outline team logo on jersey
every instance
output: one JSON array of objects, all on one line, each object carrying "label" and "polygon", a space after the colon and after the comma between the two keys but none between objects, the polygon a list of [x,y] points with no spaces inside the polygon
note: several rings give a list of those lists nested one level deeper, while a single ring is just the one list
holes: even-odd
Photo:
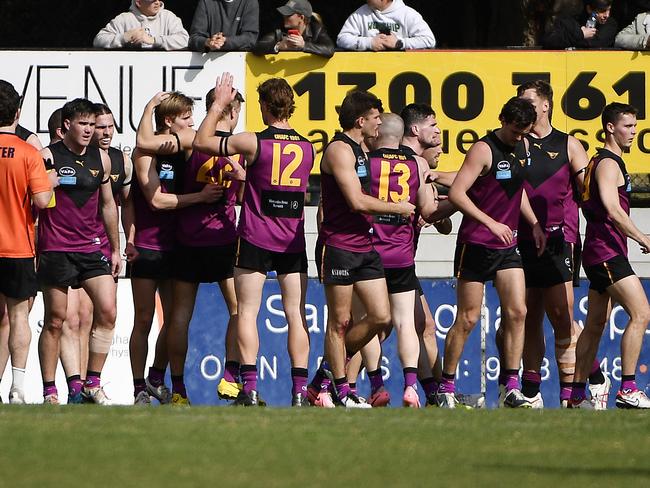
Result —
[{"label": "team logo on jersey", "polygon": [[501,180],[510,179],[512,175],[511,172],[511,166],[509,161],[502,160],[497,163],[497,170],[495,176],[497,180]]},{"label": "team logo on jersey", "polygon": [[99,175],[99,170],[88,169],[91,174],[93,178],[97,177],[98,173]]},{"label": "team logo on jersey", "polygon": [[117,179],[118,181],[120,175],[118,174],[111,174],[110,177],[113,182],[117,182]]},{"label": "team logo on jersey", "polygon": [[553,152],[547,151],[548,156],[553,160],[559,155],[559,152]]}]

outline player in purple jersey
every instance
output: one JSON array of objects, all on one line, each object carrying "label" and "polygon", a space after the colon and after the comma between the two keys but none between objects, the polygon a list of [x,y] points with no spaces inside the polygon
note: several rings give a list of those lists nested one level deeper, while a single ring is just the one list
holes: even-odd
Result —
[{"label": "player in purple jersey", "polygon": [[634,273],[628,260],[627,238],[639,243],[642,254],[650,253],[650,238],[639,230],[630,217],[630,202],[631,182],[621,155],[631,147],[636,131],[637,111],[634,107],[620,103],[611,103],[604,108],[601,118],[606,144],[590,161],[585,175],[582,199],[582,210],[587,222],[583,254],[583,266],[590,283],[588,298],[588,311],[584,329],[578,339],[576,369],[569,407],[594,409],[594,404],[587,399],[585,387],[589,372],[597,352],[604,327],[608,320],[614,302],[619,303],[630,317],[621,340],[621,360],[622,380],[616,398],[616,406],[620,408],[639,409],[650,409],[650,399],[636,386],[635,373],[639,356],[647,326],[650,321],[650,306],[640,280]]},{"label": "player in purple jersey", "polygon": [[[42,150],[43,158],[52,160],[61,185],[55,190],[55,205],[39,211],[39,242],[38,277],[42,287],[46,311],[43,330],[39,342],[39,351],[46,403],[58,403],[58,393],[54,382],[59,353],[61,332],[67,309],[67,297],[69,286],[83,286],[93,302],[94,313],[87,372],[83,392],[88,400],[98,404],[110,403],[101,386],[100,376],[111,345],[115,323],[116,308],[113,278],[118,275],[121,265],[117,224],[117,210],[110,187],[110,158],[98,148],[89,146],[94,132],[95,117],[93,104],[86,99],[76,99],[65,104],[62,110],[64,139]],[[105,228],[111,247],[110,259],[101,253],[101,225]],[[66,371],[68,377],[80,374],[78,370]],[[97,220],[98,207],[101,209],[102,223]]]},{"label": "player in purple jersey", "polygon": [[[82,377],[67,376],[68,392],[68,403],[80,403],[84,400],[81,392],[88,360],[88,353],[89,341],[92,327],[93,305],[88,295],[83,288],[72,288],[68,292],[68,300],[67,315],[63,325],[61,341],[60,357],[65,371],[76,370],[77,365]],[[111,190],[116,202],[121,208],[121,220],[125,235],[129,234],[134,219],[132,202],[130,196],[130,188],[132,173],[132,164],[130,158],[120,150],[110,146],[115,128],[113,115],[109,107],[103,104],[94,104],[95,120],[95,126],[91,146],[98,147],[109,155],[111,162],[110,180]],[[101,249],[104,256],[110,256],[110,246],[107,235],[103,233],[100,237],[101,243]],[[117,278],[115,278],[114,294],[117,295]],[[101,220],[99,212],[96,219]],[[71,367],[70,362],[75,365]]]},{"label": "player in purple jersey", "polygon": [[[543,408],[543,400],[540,392],[541,370],[545,350],[543,320],[546,312],[553,327],[555,338],[555,351],[560,383],[560,401],[565,407],[570,395],[575,365],[575,347],[580,329],[573,319],[574,298],[572,285],[574,272],[573,247],[577,240],[577,207],[566,202],[574,202],[574,184],[581,188],[588,159],[584,148],[577,139],[552,127],[553,89],[546,81],[537,80],[522,84],[517,90],[517,95],[531,102],[536,110],[536,120],[531,131],[527,136],[530,158],[525,177],[525,189],[531,205],[547,237],[547,245],[543,255],[538,255],[529,225],[522,219],[519,229],[518,246],[521,253],[527,287],[526,302],[527,307],[525,339],[523,357],[522,392],[531,402],[533,408]],[[605,378],[597,366],[592,375],[593,382],[607,387]],[[497,343],[501,346],[502,330],[497,335]]]},{"label": "player in purple jersey", "polygon": [[[222,197],[223,191],[221,185],[207,184],[198,192],[180,194],[185,167],[192,154],[192,144],[194,136],[192,112],[194,100],[178,92],[162,92],[155,95],[146,105],[138,127],[134,165],[137,178],[133,191],[135,211],[135,232],[133,242],[138,254],[132,261],[131,276],[135,316],[130,348],[134,387],[134,404],[148,405],[152,396],[162,402],[181,406],[189,404],[183,378],[186,337],[182,327],[169,339],[170,327],[175,300],[183,304],[183,296],[175,297],[173,291],[174,254],[175,250],[177,209],[201,203],[212,204]],[[163,312],[163,324],[159,332],[153,364],[146,379],[144,373],[148,349],[148,338],[156,305],[156,290],[159,294]],[[172,379],[172,393],[164,384],[164,375],[169,361]],[[157,126],[154,133],[153,118]]]},{"label": "player in purple jersey", "polygon": [[[324,355],[329,364],[323,364],[310,384],[310,395],[314,403],[323,405],[320,389],[326,368],[330,368],[338,399],[344,407],[367,408],[350,389],[346,376],[346,358],[351,357],[390,324],[390,307],[381,259],[372,246],[370,235],[370,216],[390,214],[410,218],[416,206],[405,200],[397,202],[382,201],[369,194],[368,162],[361,145],[366,138],[376,137],[383,108],[380,100],[369,92],[355,91],[347,95],[340,106],[339,119],[343,132],[336,135],[324,151],[321,163],[321,201],[323,217],[316,249],[316,259],[321,281],[325,286],[328,316]],[[357,295],[367,313],[366,317],[351,324],[351,315],[353,292]]]},{"label": "player in purple jersey", "polygon": [[[406,219],[397,215],[374,215],[372,241],[375,249],[380,255],[385,272],[391,311],[391,324],[397,330],[398,351],[404,374],[403,406],[419,408],[420,404],[416,388],[418,359],[420,354],[420,343],[415,324],[416,290],[420,287],[415,272],[415,214]],[[417,214],[426,221],[432,221],[437,203],[432,187],[424,182],[429,171],[427,160],[399,148],[404,132],[404,123],[398,114],[383,113],[377,137],[368,142],[373,150],[368,153],[370,181],[370,194],[384,201],[408,201],[416,206]]]},{"label": "player in purple jersey", "polygon": [[505,359],[500,380],[500,405],[510,407],[530,407],[530,402],[520,393],[518,372],[524,341],[524,323],[526,314],[524,273],[517,249],[517,230],[521,214],[531,224],[538,253],[543,253],[546,239],[523,189],[524,167],[528,161],[524,138],[535,120],[535,109],[529,101],[514,97],[504,105],[499,116],[501,127],[483,138],[471,147],[450,189],[449,200],[465,214],[459,230],[455,261],[455,274],[457,278],[457,311],[456,318],[446,337],[443,372],[438,395],[440,407],[455,408],[455,374],[466,340],[479,318],[485,282],[493,279],[501,304],[501,325],[504,329],[505,345]]},{"label": "player in purple jersey", "polygon": [[[162,152],[177,151],[176,145],[179,141],[188,158],[182,171],[181,183],[177,189],[179,195],[199,193],[208,185],[222,189],[223,194],[217,202],[203,203],[178,208],[177,216],[175,260],[172,273],[173,281],[172,313],[168,324],[167,341],[174,386],[174,405],[188,398],[183,380],[189,328],[199,283],[218,282],[229,311],[229,321],[226,332],[227,343],[226,368],[233,381],[226,384],[220,383],[218,391],[224,398],[235,399],[239,391],[237,378],[238,372],[238,353],[236,347],[236,301],[233,278],[233,270],[236,216],[234,207],[239,189],[239,182],[234,182],[223,176],[236,168],[243,171],[237,155],[230,158],[215,158],[192,149],[195,132],[191,127],[177,133],[178,141],[170,134],[154,134],[153,129],[146,121],[139,127],[138,138],[144,149]],[[238,93],[232,104],[225,108],[218,122],[218,132],[229,136],[237,124],[243,97]],[[212,89],[206,95],[206,109],[209,110],[214,94]]]},{"label": "player in purple jersey", "polygon": [[216,124],[225,107],[237,96],[232,87],[233,77],[227,72],[217,79],[214,102],[198,131],[194,146],[199,151],[217,156],[242,155],[248,163],[241,215],[237,231],[238,236],[234,275],[237,298],[238,331],[243,389],[234,404],[248,406],[259,404],[256,361],[259,347],[259,339],[256,322],[267,271],[276,270],[281,290],[284,310],[288,325],[288,347],[292,368],[292,406],[307,406],[307,373],[309,350],[309,338],[305,315],[305,299],[307,283],[307,263],[304,235],[304,201],[309,175],[313,166],[314,150],[310,142],[292,129],[288,121],[295,108],[293,91],[285,80],[273,77],[259,85],[257,89],[262,117],[267,129],[259,133],[246,132],[230,136],[215,134]]}]

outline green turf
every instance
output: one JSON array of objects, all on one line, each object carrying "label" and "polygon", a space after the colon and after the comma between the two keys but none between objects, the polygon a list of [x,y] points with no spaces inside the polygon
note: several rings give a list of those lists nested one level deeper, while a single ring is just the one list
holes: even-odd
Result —
[{"label": "green turf", "polygon": [[574,411],[470,411],[383,409],[368,411],[217,408],[191,408],[187,409],[79,406],[61,407],[0,405],[0,486],[142,486],[268,487],[309,486],[351,487],[382,486],[546,486],[554,488],[570,483],[582,486],[650,486],[650,417],[647,412],[618,411],[596,412]]}]

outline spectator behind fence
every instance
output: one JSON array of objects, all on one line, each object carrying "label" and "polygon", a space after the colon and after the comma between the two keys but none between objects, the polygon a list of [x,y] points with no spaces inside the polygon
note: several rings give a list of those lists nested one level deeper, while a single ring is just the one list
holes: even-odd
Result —
[{"label": "spectator behind fence", "polygon": [[436,40],[430,28],[421,15],[411,7],[406,6],[402,0],[367,0],[367,4],[362,6],[350,15],[344,24],[337,38],[337,46],[345,50],[364,51],[371,50],[376,51],[414,49],[430,49],[435,48]]},{"label": "spectator behind fence", "polygon": [[650,10],[637,15],[630,25],[629,25],[616,35],[614,46],[619,48],[631,50],[645,50],[650,49]]},{"label": "spectator behind fence", "polygon": [[283,29],[276,29],[261,38],[253,50],[255,54],[261,55],[277,53],[281,51],[301,51],[326,57],[333,57],[335,47],[325,28],[319,15],[313,12],[310,2],[306,0],[290,0],[284,5],[277,9],[284,18]]},{"label": "spectator behind fence", "polygon": [[113,49],[122,48],[134,48],[172,50],[178,50],[186,48],[188,44],[189,36],[187,32],[183,27],[181,19],[170,11],[165,9],[162,0],[132,0],[129,12],[123,12],[109,22],[94,38],[93,46],[97,48]]},{"label": "spectator behind fence", "polygon": [[604,48],[613,46],[617,31],[617,23],[610,15],[612,0],[587,0],[581,13],[575,16],[559,15],[543,39],[543,47],[547,49],[563,49],[571,47],[582,48]]},{"label": "spectator behind fence", "polygon": [[189,46],[192,51],[202,52],[215,51],[247,51],[253,48],[257,40],[259,32],[259,7],[258,0],[199,0],[195,10],[190,30],[190,39]]}]

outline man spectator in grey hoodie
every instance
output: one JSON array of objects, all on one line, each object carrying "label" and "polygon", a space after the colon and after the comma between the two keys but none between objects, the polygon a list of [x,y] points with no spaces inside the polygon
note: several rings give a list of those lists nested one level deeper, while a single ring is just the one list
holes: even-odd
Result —
[{"label": "man spectator in grey hoodie", "polygon": [[650,11],[638,13],[632,23],[626,27],[616,35],[614,46],[620,48],[630,50],[646,50],[650,49]]},{"label": "man spectator in grey hoodie", "polygon": [[123,12],[109,22],[94,38],[93,46],[97,48],[113,49],[124,48],[142,48],[170,50],[178,50],[186,48],[188,44],[189,35],[183,27],[181,19],[170,11],[165,9],[162,0],[133,0],[128,12]]},{"label": "man spectator in grey hoodie", "polygon": [[197,4],[190,30],[190,37],[189,46],[190,50],[199,52],[216,51],[244,51],[251,50],[257,41],[259,30],[259,7],[258,0],[199,0]]}]

